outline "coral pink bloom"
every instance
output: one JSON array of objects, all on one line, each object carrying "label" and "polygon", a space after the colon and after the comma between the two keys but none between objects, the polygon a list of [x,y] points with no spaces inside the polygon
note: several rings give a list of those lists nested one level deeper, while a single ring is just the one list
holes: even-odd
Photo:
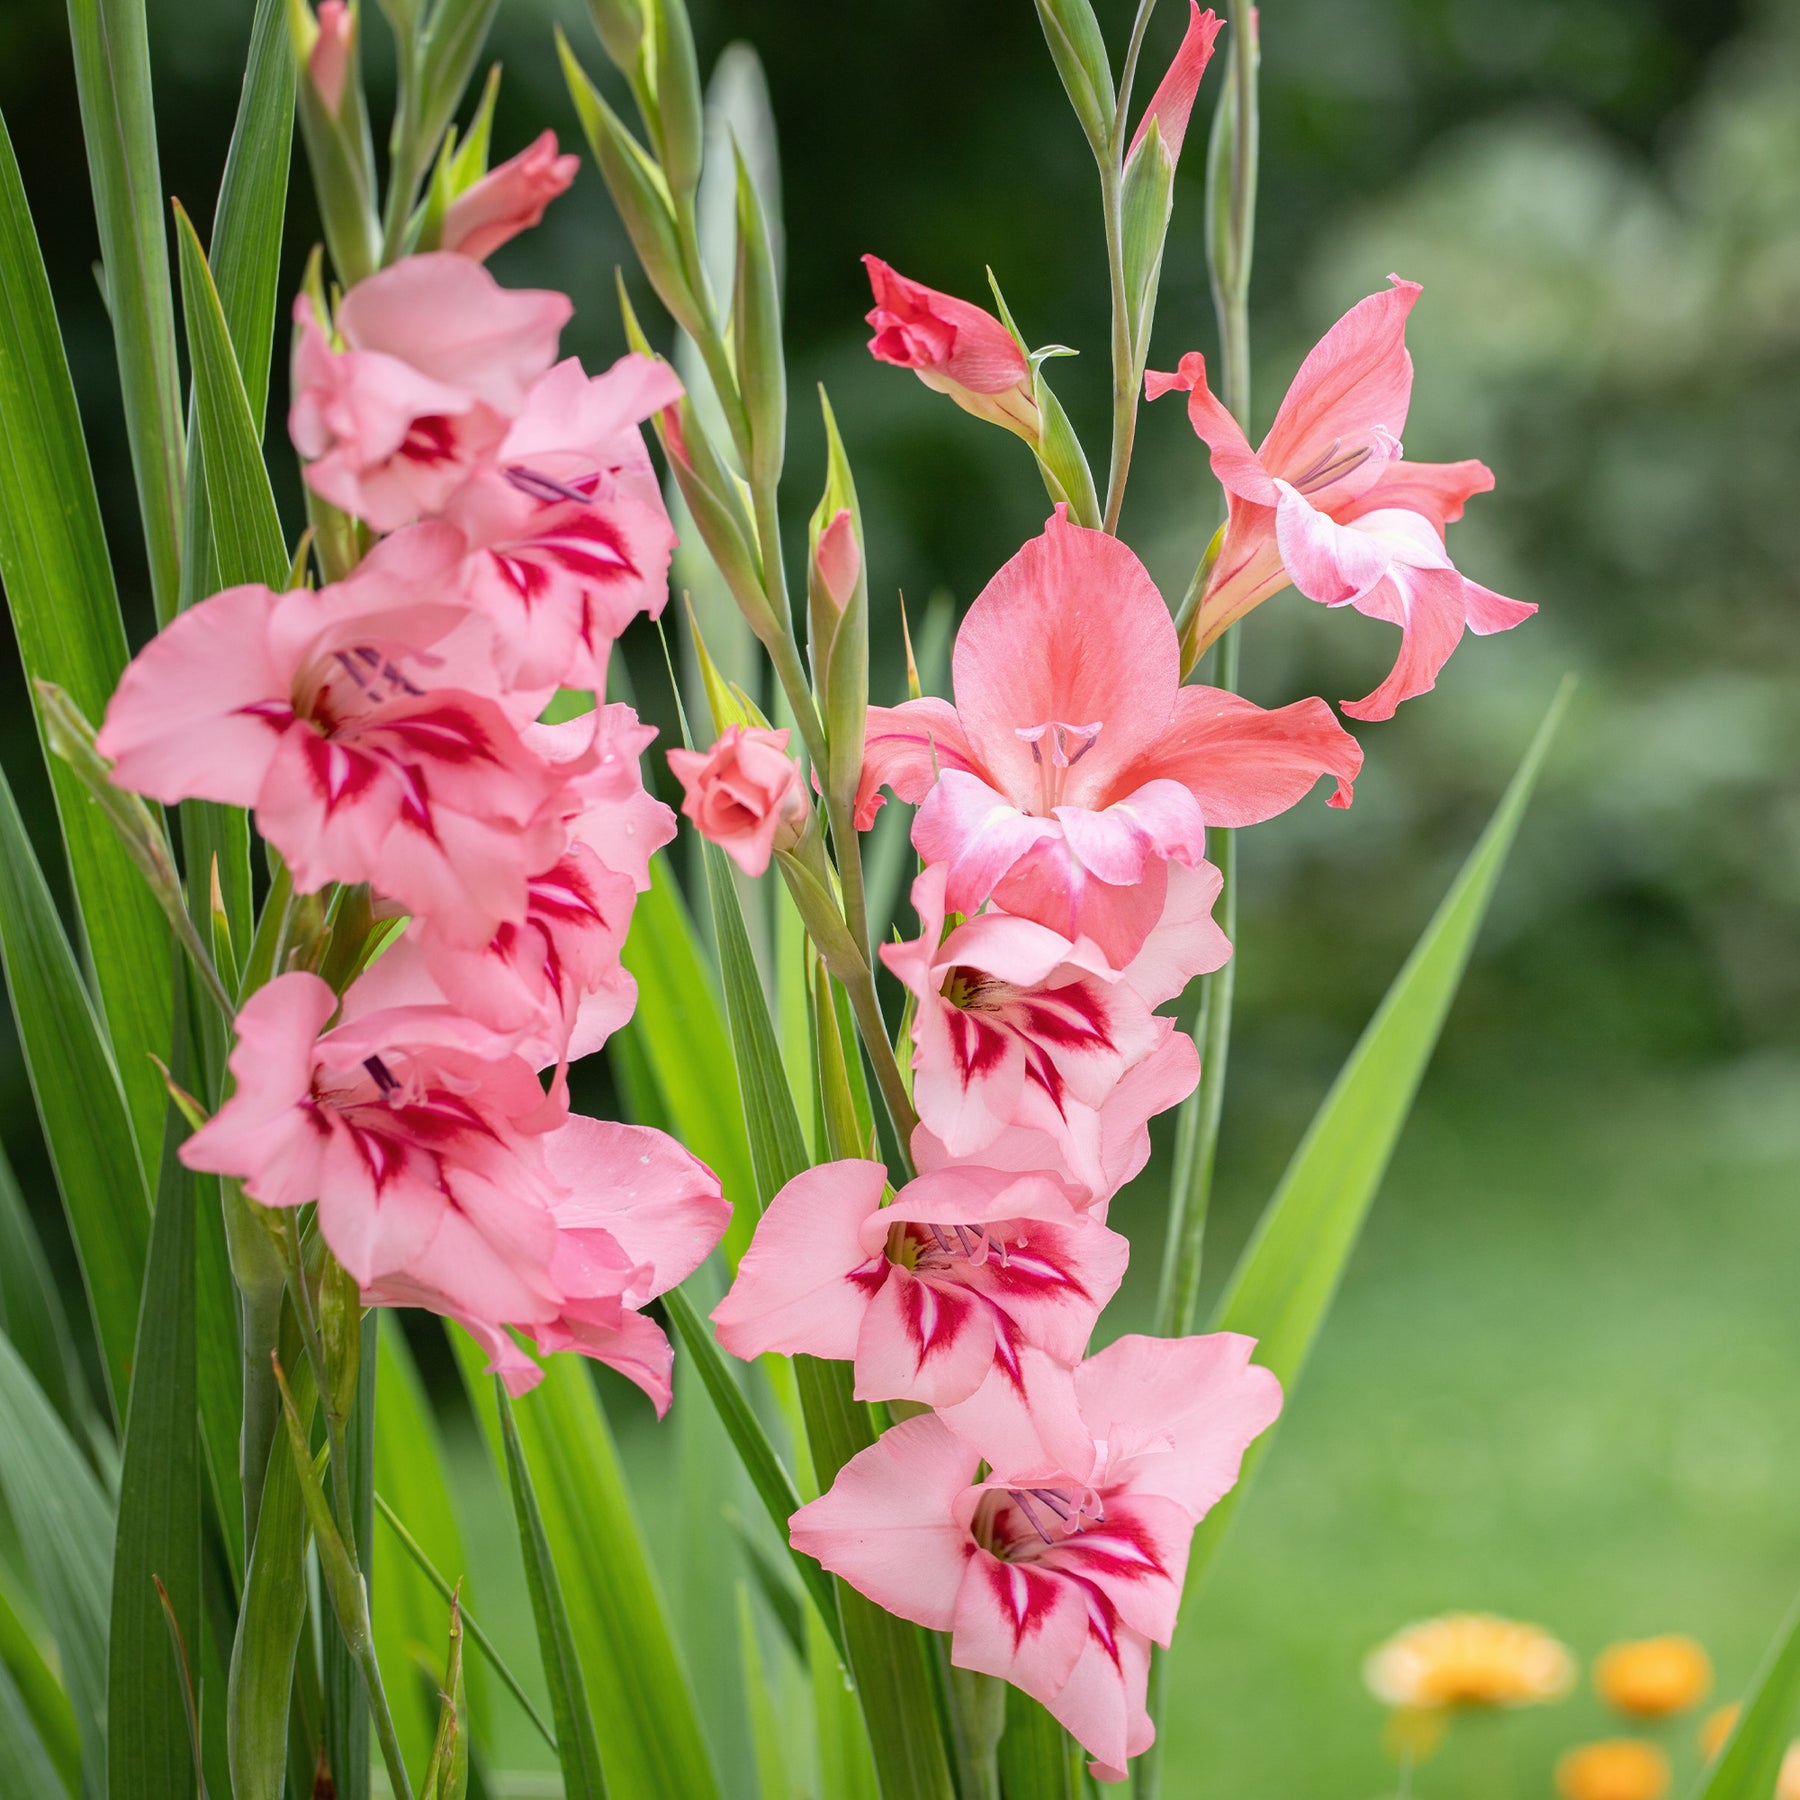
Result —
[{"label": "coral pink bloom", "polygon": [[975,416],[1000,424],[1036,445],[1041,427],[1028,359],[1001,321],[977,306],[907,278],[873,255],[863,256],[876,303],[866,320],[876,331],[869,348],[875,359],[914,371],[926,385],[946,395]]},{"label": "coral pink bloom", "polygon": [[[944,932],[944,867],[938,864],[919,875],[911,895],[923,929],[917,940],[881,947],[882,959],[916,998],[913,1027],[913,1095],[921,1120],[952,1156],[976,1159],[1009,1126],[1040,1131],[1063,1143],[1070,1172],[1090,1187],[1101,1184],[1101,1109],[1125,1073],[1152,1055],[1175,1029],[1174,1021],[1154,1015],[1151,1001],[1113,970],[1090,940],[1072,941],[1031,920],[986,911]],[[1217,968],[1230,948],[1206,918],[1208,950],[1198,960]]]},{"label": "coral pink bloom", "polygon": [[1127,161],[1135,154],[1154,120],[1171,164],[1179,158],[1201,78],[1211,58],[1221,21],[1210,8],[1203,11],[1197,0],[1190,0],[1190,19],[1178,52],[1147,106],[1129,146]]},{"label": "coral pink bloom", "polygon": [[328,111],[335,116],[339,112],[354,46],[355,18],[343,0],[321,0],[317,16],[317,33],[306,59],[307,76]]},{"label": "coral pink bloom", "polygon": [[507,1326],[529,1332],[544,1349],[574,1348],[620,1368],[666,1407],[669,1357],[659,1330],[632,1310],[692,1271],[718,1241],[730,1212],[711,1173],[661,1133],[565,1116],[544,1094],[531,1068],[443,1009],[369,1009],[353,984],[340,1024],[326,1030],[338,1001],[326,983],[306,973],[281,976],[252,995],[238,1017],[231,1100],[181,1147],[188,1166],[239,1177],[259,1203],[283,1207],[318,1200],[320,1230],[370,1305],[421,1305],[457,1320],[482,1344],[514,1393],[534,1384],[540,1373],[508,1336]]},{"label": "coral pink bloom", "polygon": [[345,347],[334,350],[307,296],[297,300],[294,393],[288,425],[309,486],[329,502],[385,532],[439,509],[455,488],[495,452],[532,385],[549,368],[572,305],[566,296],[548,291],[503,289],[479,263],[451,253],[435,252],[403,259],[352,287],[335,308],[335,327]]},{"label": "coral pink bloom", "polygon": [[1046,1174],[1013,1175],[961,1165],[917,1178],[884,1209],[885,1170],[878,1162],[847,1160],[810,1168],[784,1186],[764,1213],[731,1290],[712,1314],[724,1348],[747,1360],[770,1350],[854,1361],[858,1399],[910,1399],[941,1406],[966,1400],[988,1381],[1020,1382],[1020,1352],[1028,1344],[1067,1364],[1081,1356],[1098,1313],[1122,1280],[1129,1249],[1125,1240],[1074,1208],[1067,1185]]},{"label": "coral pink bloom", "polygon": [[789,731],[733,724],[705,753],[676,748],[668,752],[669,764],[686,791],[681,811],[707,840],[720,846],[752,877],[765,873],[773,851],[790,847],[800,836],[807,808],[799,767],[786,752]]},{"label": "coral pink bloom", "polygon": [[444,501],[443,516],[461,530],[471,550],[464,577],[469,600],[495,622],[502,678],[528,689],[545,684],[603,690],[609,647],[637,614],[659,615],[667,599],[669,561],[676,537],[637,425],[684,391],[668,365],[633,353],[591,379],[574,358],[564,360],[535,383],[491,460]]},{"label": "coral pink bloom", "polygon": [[463,621],[461,611],[419,599],[441,567],[436,528],[389,540],[349,580],[314,593],[247,586],[227,590],[179,615],[129,666],[110,704],[99,742],[119,785],[166,802],[195,797],[256,809],[258,827],[286,859],[299,892],[332,882],[369,882],[411,912],[429,914],[445,939],[471,948],[487,944],[502,923],[524,920],[527,875],[554,863],[565,841],[560,812],[569,773],[531,754],[493,698],[440,685],[433,646]]},{"label": "coral pink bloom", "polygon": [[1374,720],[1390,717],[1399,701],[1427,691],[1466,628],[1485,635],[1521,623],[1536,607],[1502,597],[1459,576],[1443,549],[1444,527],[1460,517],[1467,498],[1492,486],[1492,475],[1481,463],[1416,464],[1403,461],[1400,440],[1410,402],[1413,364],[1404,344],[1405,321],[1421,289],[1393,276],[1391,289],[1361,301],[1337,322],[1303,362],[1261,447],[1253,452],[1237,423],[1207,387],[1203,357],[1184,355],[1177,374],[1145,377],[1151,399],[1175,387],[1189,392],[1189,419],[1210,448],[1212,469],[1228,493],[1228,522],[1196,619],[1194,645],[1202,649],[1237,619],[1290,582],[1308,597],[1331,606],[1346,605],[1401,626],[1403,647],[1393,672],[1372,695],[1342,708],[1350,716]]},{"label": "coral pink bloom", "polygon": [[1176,1623],[1193,1527],[1236,1481],[1244,1450],[1278,1415],[1281,1391],[1272,1374],[1249,1363],[1250,1339],[1221,1334],[1182,1340],[1125,1337],[1074,1370],[1072,1395],[1086,1444],[1037,1441],[1026,1417],[1007,1430],[965,1437],[934,1415],[904,1421],[845,1465],[829,1493],[794,1514],[790,1541],[891,1613],[950,1635],[954,1665],[999,1676],[1040,1701],[1091,1754],[1096,1777],[1115,1781],[1155,1737],[1145,1704],[1150,1645],[1169,1643]]},{"label": "coral pink bloom", "polygon": [[554,131],[547,129],[524,150],[487,173],[451,202],[444,214],[438,247],[480,261],[512,238],[539,223],[548,204],[569,189],[579,169],[579,158],[573,154],[559,155]]},{"label": "coral pink bloom", "polygon": [[1114,537],[1069,523],[1061,505],[1042,536],[1026,544],[990,581],[961,624],[954,652],[955,707],[935,697],[870,710],[857,822],[871,824],[884,783],[905,801],[924,801],[912,837],[925,861],[948,863],[947,905],[972,914],[988,897],[1067,936],[1093,939],[1115,968],[1133,958],[1164,908],[1169,862],[1193,867],[1202,860],[1205,826],[1254,824],[1292,806],[1326,772],[1338,778],[1333,804],[1347,805],[1361,750],[1317,698],[1268,712],[1226,691],[1180,686],[1178,643],[1167,609],[1141,562]]},{"label": "coral pink bloom", "polygon": [[611,703],[558,725],[531,725],[523,734],[528,750],[565,774],[565,824],[572,841],[588,847],[606,869],[629,877],[637,894],[649,890],[649,858],[676,836],[675,814],[646,791],[639,758],[658,733],[656,727],[642,724],[629,704]]}]

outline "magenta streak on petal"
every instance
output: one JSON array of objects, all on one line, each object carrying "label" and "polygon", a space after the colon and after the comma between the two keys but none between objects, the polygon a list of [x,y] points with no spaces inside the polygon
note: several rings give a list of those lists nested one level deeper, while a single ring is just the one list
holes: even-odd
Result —
[{"label": "magenta streak on petal", "polygon": [[414,420],[397,454],[409,461],[434,466],[452,460],[454,453],[453,427],[449,419],[441,415],[429,415]]}]

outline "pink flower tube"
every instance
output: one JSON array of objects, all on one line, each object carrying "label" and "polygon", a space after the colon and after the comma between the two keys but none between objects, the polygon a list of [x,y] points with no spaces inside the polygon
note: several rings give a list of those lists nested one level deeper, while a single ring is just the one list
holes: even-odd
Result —
[{"label": "pink flower tube", "polygon": [[438,248],[481,261],[506,242],[540,222],[549,203],[568,190],[580,168],[579,156],[559,154],[554,131],[547,129],[523,151],[494,168],[453,200],[444,213]]}]

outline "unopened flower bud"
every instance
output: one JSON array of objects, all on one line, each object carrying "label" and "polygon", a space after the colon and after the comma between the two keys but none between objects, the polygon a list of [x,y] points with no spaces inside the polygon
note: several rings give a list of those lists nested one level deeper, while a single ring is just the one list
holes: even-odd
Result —
[{"label": "unopened flower bud", "polygon": [[1144,111],[1128,148],[1127,165],[1136,157],[1154,121],[1172,163],[1179,158],[1200,81],[1212,55],[1221,21],[1210,8],[1203,11],[1197,0],[1190,0],[1190,19],[1184,38],[1169,68]]},{"label": "unopened flower bud", "polygon": [[787,753],[789,731],[756,726],[730,725],[709,751],[669,750],[669,764],[686,791],[681,810],[706,840],[720,846],[749,876],[763,875],[774,852],[791,848],[803,835],[808,809],[799,766]]},{"label": "unopened flower bud", "polygon": [[821,587],[840,614],[854,597],[861,566],[861,556],[850,511],[846,508],[840,508],[820,535],[814,551],[814,559]]},{"label": "unopened flower bud", "polygon": [[559,154],[555,133],[547,128],[527,149],[493,169],[452,201],[444,213],[439,248],[481,261],[512,238],[539,223],[548,204],[568,189],[578,172],[580,159],[572,154]]},{"label": "unopened flower bud", "polygon": [[329,112],[335,116],[339,113],[354,48],[355,18],[343,0],[322,0],[317,12],[317,33],[306,60],[308,78]]},{"label": "unopened flower bud", "polygon": [[1041,427],[1028,358],[1002,322],[981,308],[907,278],[871,254],[864,257],[876,303],[866,320],[876,329],[869,348],[877,360],[913,370],[926,385],[947,395],[967,411],[1015,432],[1036,447]]}]

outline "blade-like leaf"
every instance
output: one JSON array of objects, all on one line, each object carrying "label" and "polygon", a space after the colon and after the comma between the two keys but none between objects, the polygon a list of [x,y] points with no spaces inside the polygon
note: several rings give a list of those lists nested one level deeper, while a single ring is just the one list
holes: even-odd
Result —
[{"label": "blade-like leaf", "polygon": [[1006,1691],[1006,1722],[999,1749],[1002,1788],[1007,1800],[1081,1800],[1083,1755],[1066,1730],[1035,1700],[1014,1687]]},{"label": "blade-like leaf", "polygon": [[0,1337],[0,1486],[36,1590],[40,1608],[57,1646],[61,1674],[82,1739],[82,1794],[89,1800],[106,1794],[106,1651],[114,1523],[110,1506],[95,1477],[9,1342]]},{"label": "blade-like leaf", "polygon": [[[0,568],[27,677],[57,682],[89,719],[100,720],[128,654],[89,461],[46,273],[29,217],[10,140],[0,121]],[[150,1057],[168,1053],[171,1012],[167,925],[143,881],[74,776],[46,749],[78,907],[107,1028],[123,1079],[141,1156],[147,1167],[156,1166],[166,1100]]]},{"label": "blade-like leaf", "polygon": [[666,856],[659,855],[651,862],[652,888],[638,900],[623,958],[638,982],[639,1002],[632,1029],[659,1087],[672,1132],[718,1175],[726,1194],[734,1199],[752,1192],[753,1173],[741,1115],[718,1098],[735,1090],[736,1079],[716,983]]},{"label": "blade-like leaf", "polygon": [[[294,1689],[295,1660],[307,1603],[305,1568],[307,1521],[300,1485],[286,1439],[278,1434],[269,1446],[256,1528],[232,1652],[227,1700],[227,1738],[233,1800],[282,1800],[288,1749],[290,1699]],[[302,1419],[310,1425],[314,1403],[313,1373],[305,1359],[284,1357],[284,1365],[293,1368],[289,1386]]]},{"label": "blade-like leaf", "polygon": [[196,1788],[183,1685],[156,1585],[160,1582],[185,1641],[198,1644],[201,1622],[201,1480],[195,1354],[196,1178],[180,1164],[175,1150],[187,1133],[177,1111],[168,1124],[145,1279],[124,1445],[113,1568],[107,1699],[109,1793],[113,1800],[190,1800]]},{"label": "blade-like leaf", "polygon": [[65,1423],[78,1435],[85,1431],[91,1412],[60,1298],[5,1151],[0,1147],[0,1324]]},{"label": "blade-like leaf", "polygon": [[[1290,1389],[1300,1375],[1405,1123],[1567,700],[1571,684],[1565,681],[1485,830],[1313,1119],[1221,1298],[1212,1328],[1249,1334],[1258,1340],[1257,1358]],[[1238,1484],[1202,1524],[1189,1562],[1188,1592],[1203,1578],[1272,1434],[1266,1432],[1246,1455]]]},{"label": "blade-like leaf", "polygon": [[509,1479],[544,1667],[551,1697],[566,1800],[604,1800],[607,1794],[585,1682],[556,1565],[510,1402],[497,1380],[495,1385],[505,1465]]},{"label": "blade-like leaf", "polygon": [[750,1592],[742,1582],[737,1588],[738,1638],[744,1672],[759,1800],[787,1800],[796,1790],[786,1771],[782,1724],[773,1702],[771,1672],[766,1666],[757,1633]]},{"label": "blade-like leaf", "polygon": [[[472,1600],[469,1559],[465,1556],[435,1422],[395,1313],[381,1314],[377,1392],[376,1485],[434,1567],[463,1582],[463,1598]],[[377,1558],[372,1600],[378,1659],[387,1675],[389,1701],[409,1767],[424,1768],[439,1724],[446,1604],[434,1585],[411,1558],[386,1554]],[[485,1671],[472,1662],[464,1673],[478,1742],[486,1739]]]},{"label": "blade-like leaf", "polygon": [[1796,1712],[1800,1710],[1800,1603],[1795,1602],[1757,1676],[1749,1698],[1716,1762],[1695,1787],[1695,1800],[1763,1800],[1776,1790],[1777,1779],[1792,1736]]},{"label": "blade-like leaf", "polygon": [[[335,1800],[369,1800],[371,1789],[371,1719],[362,1674],[341,1630],[324,1634],[322,1662],[325,1746],[334,1781]],[[378,1355],[376,1313],[369,1311],[362,1322],[356,1394],[346,1434],[348,1482],[356,1545],[365,1582],[373,1579],[376,1565],[373,1538],[374,1453]]]},{"label": "blade-like leaf", "polygon": [[285,585],[289,562],[257,429],[220,298],[190,219],[177,203],[175,210],[182,275],[183,307],[190,357],[194,369],[197,418],[219,580],[227,587],[253,581],[279,589]]},{"label": "blade-like leaf", "polygon": [[[797,1489],[703,1321],[679,1288],[664,1296],[664,1307],[685,1351],[697,1371],[778,1534],[785,1542],[789,1521],[802,1503]],[[831,1578],[812,1558],[793,1552],[794,1564],[840,1656],[844,1650]]]},{"label": "blade-like leaf", "polygon": [[[574,1356],[553,1356],[546,1361],[544,1380],[512,1408],[549,1550],[570,1609],[573,1637],[596,1716],[606,1723],[606,1787],[615,1800],[657,1800],[668,1795],[715,1800],[719,1789],[704,1746],[692,1692],[672,1636],[666,1608],[657,1590],[608,1425],[588,1370]],[[477,1376],[481,1362],[458,1333],[457,1346],[472,1394],[489,1386]],[[565,1727],[556,1719],[559,1744]]]},{"label": "blade-like leaf", "polygon": [[[840,1581],[837,1590],[844,1640],[861,1700],[877,1773],[887,1800],[951,1800],[951,1775],[917,1628],[881,1610]],[[706,865],[730,1032],[760,1206],[766,1206],[779,1187],[808,1165],[806,1149],[728,863],[716,845],[707,844]],[[794,1362],[812,1459],[820,1485],[828,1486],[843,1463],[874,1440],[868,1409],[853,1399],[849,1367],[801,1355]]]},{"label": "blade-like leaf", "polygon": [[49,1796],[64,1791],[58,1773],[5,1664],[0,1664],[0,1792],[20,1796]]},{"label": "blade-like leaf", "polygon": [[165,623],[177,605],[184,460],[172,298],[152,97],[144,0],[68,0],[79,99],[110,313],[157,614]]},{"label": "blade-like leaf", "polygon": [[81,1740],[71,1705],[43,1646],[25,1619],[21,1598],[13,1588],[11,1572],[0,1563],[0,1664],[13,1682],[22,1707],[58,1773],[61,1787],[72,1796],[79,1795],[81,1774]]},{"label": "blade-like leaf", "polygon": [[92,1308],[116,1414],[124,1415],[149,1229],[149,1202],[119,1082],[10,790],[0,773],[0,954],[38,1111]]}]

